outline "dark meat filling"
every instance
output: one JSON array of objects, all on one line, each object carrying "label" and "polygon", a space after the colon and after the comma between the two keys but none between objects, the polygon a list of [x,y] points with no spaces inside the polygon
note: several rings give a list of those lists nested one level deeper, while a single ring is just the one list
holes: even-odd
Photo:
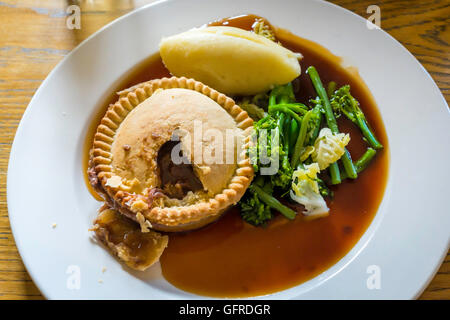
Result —
[{"label": "dark meat filling", "polygon": [[[173,148],[180,142],[176,141],[168,141],[162,145],[158,153],[157,161],[161,182],[161,188],[152,188],[149,192],[147,201],[150,208],[152,205],[154,200],[163,197],[168,196],[174,198],[181,199],[190,191],[194,192],[202,189],[203,188],[202,184],[195,174],[192,166],[187,158],[183,156],[181,158],[182,160],[180,164],[175,164],[172,160],[171,154]],[[103,197],[110,207],[121,211],[121,213],[133,219],[135,215],[119,205],[118,207],[114,200],[110,199],[100,183],[94,168],[92,167],[92,158],[89,162],[88,174],[89,182],[98,193]]]},{"label": "dark meat filling", "polygon": [[174,147],[181,142],[177,141],[168,141],[162,145],[158,153],[157,163],[159,170],[161,182],[161,186],[164,191],[164,193],[171,197],[181,199],[190,191],[194,192],[202,189],[203,188],[202,184],[194,172],[192,166],[187,158],[181,155],[182,160],[180,164],[175,164],[172,160],[171,154]]}]

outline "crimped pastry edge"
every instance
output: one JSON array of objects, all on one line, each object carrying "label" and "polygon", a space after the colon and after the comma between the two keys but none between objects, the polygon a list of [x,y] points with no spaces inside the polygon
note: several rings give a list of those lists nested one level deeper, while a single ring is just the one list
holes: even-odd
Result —
[{"label": "crimped pastry edge", "polygon": [[116,132],[122,122],[133,109],[159,89],[183,88],[200,92],[215,101],[231,115],[239,128],[243,130],[244,140],[241,156],[234,175],[226,188],[209,200],[183,207],[155,207],[141,212],[152,224],[154,229],[164,231],[180,231],[198,228],[217,219],[230,205],[235,204],[240,200],[252,180],[254,172],[247,151],[251,143],[250,136],[253,126],[253,121],[244,110],[235,104],[234,100],[196,80],[183,77],[172,77],[146,81],[127,90],[119,92],[119,98],[117,102],[109,107],[105,115],[100,122],[94,137],[92,157],[93,167],[104,191],[114,202],[127,211],[127,216],[136,220],[129,207],[124,202],[124,193],[120,189],[107,186],[106,182],[112,175],[112,157],[111,150]]}]

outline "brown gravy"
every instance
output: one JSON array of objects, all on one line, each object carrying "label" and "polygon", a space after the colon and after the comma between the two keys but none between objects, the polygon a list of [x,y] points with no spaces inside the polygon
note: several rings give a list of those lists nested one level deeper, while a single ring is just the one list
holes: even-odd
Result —
[{"label": "brown gravy", "polygon": [[[294,51],[302,53],[304,57],[301,63],[303,72],[310,65],[315,65],[324,83],[335,81],[339,85],[350,84],[352,93],[359,101],[377,137],[385,148],[379,152],[368,169],[361,173],[356,181],[346,181],[332,189],[335,195],[332,201],[328,202],[330,213],[329,217],[307,222],[299,215],[295,221],[289,221],[279,215],[265,228],[251,226],[240,219],[238,207],[232,208],[218,221],[204,228],[187,233],[171,234],[168,246],[160,260],[164,277],[178,288],[201,295],[221,297],[240,297],[262,295],[282,290],[302,283],[325,271],[347,254],[367,229],[376,213],[383,196],[387,180],[389,157],[387,136],[379,113],[374,100],[367,87],[354,69],[345,69],[340,65],[341,59],[314,42],[295,36],[284,30],[276,28],[276,36],[284,46]],[[140,82],[169,75],[158,54],[142,63],[130,73],[115,91],[123,89]],[[359,130],[346,120],[340,119],[338,123],[341,131],[350,133],[351,141],[348,148],[355,160],[362,155],[366,148]],[[249,30],[258,17],[251,15],[245,15],[216,22],[212,24],[234,26]],[[105,103],[87,137],[84,160],[85,169],[87,168],[88,152],[91,145],[94,131],[109,104],[118,99],[113,94]],[[300,78],[300,92],[297,98],[304,103],[315,96],[314,89],[304,72]]]}]

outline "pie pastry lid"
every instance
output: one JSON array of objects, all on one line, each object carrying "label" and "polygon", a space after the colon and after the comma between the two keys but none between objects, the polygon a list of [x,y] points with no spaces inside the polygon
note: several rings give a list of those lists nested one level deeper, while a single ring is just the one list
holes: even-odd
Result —
[{"label": "pie pastry lid", "polygon": [[[251,182],[254,173],[247,151],[250,145],[250,137],[253,127],[253,121],[232,99],[201,83],[192,79],[174,77],[147,81],[119,93],[119,100],[110,107],[101,121],[94,138],[92,163],[100,184],[106,194],[112,201],[120,212],[137,221],[136,214],[141,213],[150,223],[154,229],[165,231],[181,231],[195,229],[216,220],[228,207],[238,202]],[[175,88],[193,90],[213,100],[229,114],[234,121],[235,127],[241,130],[244,141],[240,156],[233,174],[222,190],[194,204],[183,206],[161,207],[146,207],[145,192],[131,192],[129,188],[129,177],[118,176],[113,163],[113,145],[122,124],[128,115],[138,106],[158,91]]]}]

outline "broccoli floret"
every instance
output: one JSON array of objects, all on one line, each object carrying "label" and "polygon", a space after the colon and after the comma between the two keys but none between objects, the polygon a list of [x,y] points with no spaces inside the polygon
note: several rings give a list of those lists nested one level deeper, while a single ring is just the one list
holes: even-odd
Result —
[{"label": "broccoli floret", "polygon": [[261,93],[255,95],[251,98],[251,102],[261,108],[267,111],[268,107],[269,99],[269,94],[267,93]]},{"label": "broccoli floret", "polygon": [[309,119],[307,132],[306,134],[305,145],[313,145],[319,134],[322,120],[322,108],[320,105],[316,105],[312,110],[312,111],[311,115]]},{"label": "broccoli floret", "polygon": [[253,120],[258,121],[266,116],[266,112],[261,108],[255,104],[245,100],[241,101],[243,102],[238,103],[238,104],[242,109],[248,113],[248,114]]},{"label": "broccoli floret", "polygon": [[251,185],[244,196],[240,201],[241,213],[242,218],[249,223],[256,226],[265,224],[269,220],[273,218],[273,213],[272,209],[282,214],[287,218],[292,220],[296,217],[296,212],[290,208],[284,205],[272,195],[273,191],[273,187],[270,181],[259,175]]},{"label": "broccoli floret", "polygon": [[246,96],[239,99],[237,103],[242,109],[246,111],[253,120],[258,121],[266,116],[267,114],[269,96],[268,93],[262,93],[252,96]]},{"label": "broccoli floret", "polygon": [[255,226],[264,225],[268,221],[273,218],[273,214],[270,207],[260,200],[251,185],[239,203],[241,210],[241,216],[243,220]]},{"label": "broccoli floret", "polygon": [[334,95],[331,97],[330,102],[331,106],[336,117],[340,117],[342,113],[351,121],[358,126],[367,141],[371,147],[375,149],[379,149],[383,148],[382,144],[377,140],[374,134],[370,128],[368,124],[364,114],[360,108],[359,103],[350,93],[350,85],[344,85],[344,86],[335,91]]},{"label": "broccoli floret", "polygon": [[295,102],[295,96],[293,91],[293,87],[292,83],[288,83],[288,84],[280,86],[275,86],[272,90],[269,97],[269,106],[270,106],[282,103],[291,103]]},{"label": "broccoli floret", "polygon": [[280,147],[278,147],[279,157],[280,161],[279,162],[279,168],[277,174],[271,176],[271,181],[273,185],[274,186],[279,187],[284,190],[289,188],[291,183],[293,170],[290,164],[290,162],[287,153]]},{"label": "broccoli floret", "polygon": [[334,196],[333,190],[332,192],[321,178],[317,178],[317,180],[319,188],[319,192],[322,196],[323,197],[333,198]]},{"label": "broccoli floret", "polygon": [[275,34],[270,25],[269,25],[262,19],[258,19],[253,25],[252,27],[253,31],[254,32],[259,35],[263,36],[268,39],[273,41],[277,41],[276,40]]},{"label": "broccoli floret", "polygon": [[[268,114],[267,116],[256,123],[254,127],[253,135],[257,138],[261,139],[259,133],[261,129],[265,129],[267,134],[266,154],[269,158],[271,164],[274,161],[279,161],[277,173],[269,177],[273,186],[283,188],[281,189],[286,189],[290,187],[291,179],[293,170],[290,165],[288,154],[281,140],[281,136],[279,139],[279,144],[276,146],[271,144],[272,140],[272,129],[279,133],[280,131],[280,124],[278,120]],[[260,162],[259,148],[261,148],[260,141],[255,139],[252,141],[257,141],[257,145],[251,146],[251,153],[254,158],[252,162],[256,173],[260,173],[260,168],[266,166]]]}]

